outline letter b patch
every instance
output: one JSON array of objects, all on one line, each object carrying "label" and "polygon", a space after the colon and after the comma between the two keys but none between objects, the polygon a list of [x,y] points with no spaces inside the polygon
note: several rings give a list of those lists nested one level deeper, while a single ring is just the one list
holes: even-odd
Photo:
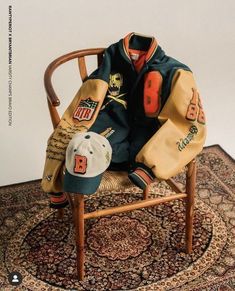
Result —
[{"label": "letter b patch", "polygon": [[86,156],[76,155],[74,156],[75,160],[74,173],[80,174],[84,174],[86,173],[87,165],[87,158]]}]

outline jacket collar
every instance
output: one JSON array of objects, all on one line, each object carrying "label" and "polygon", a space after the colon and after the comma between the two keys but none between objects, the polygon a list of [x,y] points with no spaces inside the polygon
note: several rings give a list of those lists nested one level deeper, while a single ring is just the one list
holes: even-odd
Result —
[{"label": "jacket collar", "polygon": [[121,46],[119,46],[121,53],[126,60],[131,63],[132,63],[132,61],[129,53],[129,49],[139,50],[146,51],[145,63],[148,64],[152,62],[156,55],[158,47],[159,47],[157,42],[155,38],[153,37],[143,35],[139,34],[132,32],[134,33],[130,33],[122,39],[120,40],[119,45]]}]

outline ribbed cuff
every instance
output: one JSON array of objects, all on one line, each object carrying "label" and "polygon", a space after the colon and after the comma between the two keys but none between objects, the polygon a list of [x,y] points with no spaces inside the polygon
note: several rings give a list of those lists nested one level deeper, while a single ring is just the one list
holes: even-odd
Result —
[{"label": "ribbed cuff", "polygon": [[65,208],[69,203],[67,199],[67,197],[65,193],[61,192],[57,193],[48,193],[50,197],[50,208],[57,209]]},{"label": "ribbed cuff", "polygon": [[128,175],[129,179],[138,187],[144,190],[149,184],[153,182],[155,177],[153,173],[149,168],[144,165],[139,165],[137,168]]}]

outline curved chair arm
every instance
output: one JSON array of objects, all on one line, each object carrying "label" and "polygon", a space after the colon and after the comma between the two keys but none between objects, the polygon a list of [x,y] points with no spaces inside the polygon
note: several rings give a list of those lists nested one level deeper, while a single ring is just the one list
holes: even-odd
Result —
[{"label": "curved chair arm", "polygon": [[55,91],[52,84],[52,75],[57,67],[58,67],[64,63],[71,60],[76,58],[78,59],[78,63],[80,74],[82,81],[87,77],[87,73],[85,61],[85,56],[93,55],[97,55],[98,61],[98,65],[100,65],[102,61],[103,56],[104,48],[95,48],[93,49],[87,49],[75,51],[69,53],[59,57],[49,64],[45,72],[44,77],[44,84],[47,95],[48,103],[48,105],[51,117],[54,128],[59,124],[60,118],[58,113],[55,107],[59,106],[60,104],[60,100]]}]

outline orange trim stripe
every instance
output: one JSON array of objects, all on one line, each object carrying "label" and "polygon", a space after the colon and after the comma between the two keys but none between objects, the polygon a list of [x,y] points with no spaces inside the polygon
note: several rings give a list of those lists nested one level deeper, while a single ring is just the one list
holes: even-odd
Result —
[{"label": "orange trim stripe", "polygon": [[152,180],[146,173],[141,170],[137,169],[136,171],[135,169],[135,173],[143,179],[144,179],[145,183],[149,184],[153,181]]},{"label": "orange trim stripe", "polygon": [[148,186],[146,185],[148,185],[146,181],[140,176],[136,173],[135,172],[131,174],[135,175],[134,176],[138,177],[138,179],[142,181],[144,185]]},{"label": "orange trim stripe", "polygon": [[146,62],[148,62],[151,58],[155,52],[158,46],[156,39],[152,38],[152,42],[146,56]]},{"label": "orange trim stripe", "polygon": [[66,201],[67,199],[65,195],[61,196],[63,197],[56,197],[54,196],[50,197],[51,202],[54,203],[60,203]]},{"label": "orange trim stripe", "polygon": [[154,177],[147,171],[143,168],[139,168],[138,166],[137,170],[140,170],[144,172],[153,180],[154,180]]},{"label": "orange trim stripe", "polygon": [[131,62],[131,59],[128,52],[129,52],[129,41],[132,35],[134,35],[134,33],[132,33],[128,34],[125,38],[124,36],[123,42],[123,45],[124,51],[126,55],[130,60]]}]

